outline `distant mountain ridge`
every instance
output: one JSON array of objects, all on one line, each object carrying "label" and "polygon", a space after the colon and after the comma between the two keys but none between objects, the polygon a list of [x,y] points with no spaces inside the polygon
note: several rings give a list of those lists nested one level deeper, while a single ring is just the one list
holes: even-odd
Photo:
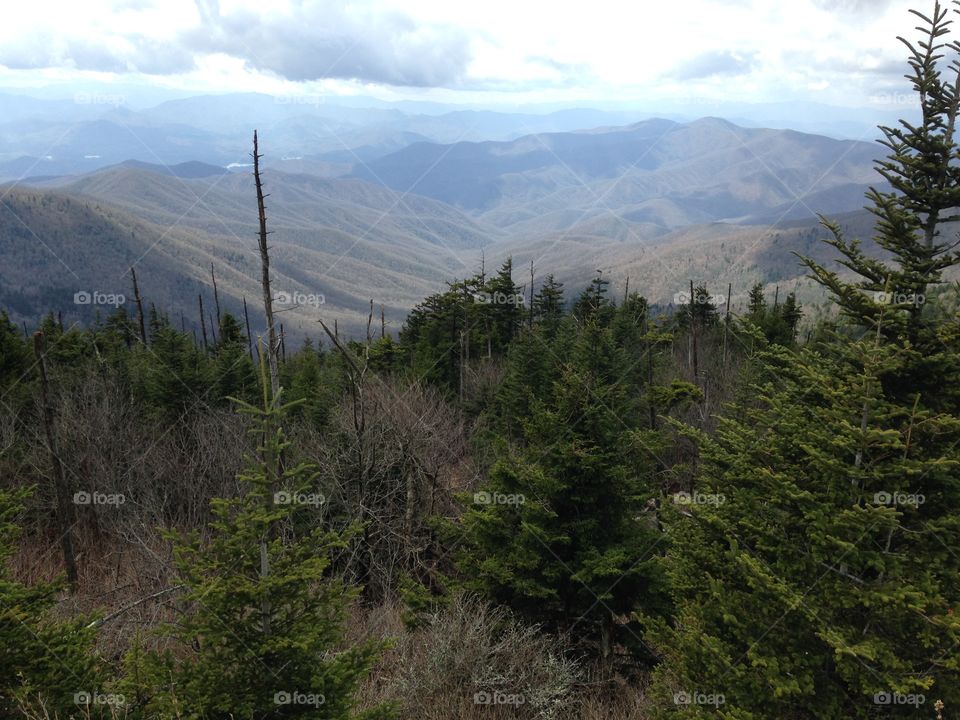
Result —
[{"label": "distant mountain ridge", "polygon": [[835,139],[784,130],[742,128],[720,118],[706,118],[684,124],[661,118],[626,126],[575,132],[531,135],[507,142],[457,143],[450,146],[419,142],[397,152],[354,166],[353,175],[404,192],[415,192],[447,202],[513,235],[560,231],[580,232],[579,226],[605,219],[639,237],[652,237],[688,225],[719,221],[754,222],[778,213],[789,220],[811,215],[806,198],[832,213],[856,209],[867,186],[881,182],[872,165],[879,153],[876,144]]},{"label": "distant mountain ridge", "polygon": [[[313,335],[317,318],[338,319],[345,332],[362,328],[371,301],[384,304],[389,324],[396,329],[408,310],[423,297],[479,270],[483,254],[494,264],[512,255],[518,268],[533,259],[537,271],[553,272],[575,291],[598,268],[629,274],[660,302],[678,282],[735,278],[737,282],[797,280],[791,245],[807,247],[816,212],[837,215],[861,208],[865,187],[878,181],[872,161],[879,153],[876,145],[781,130],[744,128],[714,117],[685,124],[665,119],[572,132],[533,134],[505,142],[417,143],[369,160],[347,151],[338,159],[346,174],[333,178],[311,173],[314,160],[289,158],[283,162],[304,171],[288,172],[268,164],[264,169],[276,288],[325,297],[322,306],[287,308],[284,315],[288,332]],[[35,181],[36,190],[7,187],[0,227],[7,266],[0,275],[5,290],[28,277],[37,279],[17,303],[25,319],[43,308],[43,298],[60,296],[78,282],[60,263],[36,264],[39,256],[72,257],[77,269],[95,273],[104,252],[123,285],[123,263],[137,263],[145,288],[150,277],[163,280],[150,290],[157,304],[193,316],[197,293],[204,291],[211,261],[216,265],[225,307],[236,307],[258,294],[255,191],[248,167],[232,172],[215,163],[194,160],[168,164],[126,159],[94,172]],[[676,267],[680,247],[691,253],[699,245],[706,254],[700,266]],[[793,222],[806,230],[778,232]],[[3,290],[0,304],[15,302]]]}]

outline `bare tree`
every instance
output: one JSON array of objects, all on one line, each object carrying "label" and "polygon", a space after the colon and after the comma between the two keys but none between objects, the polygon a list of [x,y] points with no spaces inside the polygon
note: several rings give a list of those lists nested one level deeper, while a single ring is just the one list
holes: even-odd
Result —
[{"label": "bare tree", "polygon": [[135,301],[137,309],[138,322],[141,341],[145,347],[147,344],[147,337],[145,327],[142,299],[139,288],[135,271],[131,265],[130,271],[132,278]]},{"label": "bare tree", "polygon": [[279,391],[278,346],[277,334],[274,321],[269,263],[269,250],[267,242],[268,230],[267,231],[265,197],[260,172],[259,163],[261,156],[258,151],[258,136],[255,129],[253,139],[253,150],[254,174],[257,196],[259,227],[259,249],[261,260],[261,282],[267,327],[268,342],[267,355],[268,364],[272,395],[276,396]]},{"label": "bare tree", "polygon": [[70,490],[65,470],[59,453],[56,434],[54,430],[54,414],[51,402],[43,334],[40,330],[34,334],[34,347],[41,379],[41,398],[43,413],[43,421],[49,454],[54,470],[54,482],[58,522],[58,528],[67,578],[73,592],[77,590],[78,574],[72,531],[75,514],[70,495]]}]

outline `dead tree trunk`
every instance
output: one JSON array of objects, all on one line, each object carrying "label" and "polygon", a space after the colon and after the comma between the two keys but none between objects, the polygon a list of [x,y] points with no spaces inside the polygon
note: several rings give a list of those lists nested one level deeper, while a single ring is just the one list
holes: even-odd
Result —
[{"label": "dead tree trunk", "polygon": [[267,353],[272,395],[275,397],[279,391],[278,346],[277,334],[275,326],[270,283],[269,260],[267,237],[269,233],[267,229],[265,199],[260,173],[259,162],[261,156],[258,151],[258,134],[254,130],[253,143],[254,175],[256,188],[258,209],[259,231],[258,235],[262,274],[261,281],[267,326],[268,344]]},{"label": "dead tree trunk", "polygon": [[218,342],[218,337],[216,327],[217,327],[214,323],[214,318],[212,314],[209,315],[211,324],[211,338],[213,346],[216,347]]},{"label": "dead tree trunk", "polygon": [[214,272],[214,266],[211,261],[211,277],[214,294],[217,326],[219,329],[221,322],[221,309],[220,307],[218,290]]},{"label": "dead tree trunk", "polygon": [[697,341],[697,315],[695,305],[700,300],[694,296],[694,287],[692,279],[690,285],[690,359],[693,375],[695,385],[699,386],[698,352]]},{"label": "dead tree trunk", "polygon": [[651,430],[656,429],[656,407],[653,390],[654,376],[654,360],[653,355],[654,345],[649,326],[649,307],[644,316],[644,331],[646,347],[647,363],[647,391],[649,415],[649,426]]},{"label": "dead tree trunk", "polygon": [[134,268],[132,266],[130,270],[132,278],[133,287],[138,319],[140,338],[145,347],[147,344],[147,339],[142,302],[142,298],[140,292]]},{"label": "dead tree trunk", "polygon": [[248,311],[245,296],[243,298],[243,303],[245,322],[247,335],[249,356],[250,356],[251,361],[255,363],[253,351],[252,337]]},{"label": "dead tree trunk", "polygon": [[724,371],[726,371],[727,349],[728,334],[730,321],[730,307],[731,299],[732,283],[728,283],[728,289],[726,299],[726,306],[724,324],[724,326],[722,360],[722,367]]},{"label": "dead tree trunk", "polygon": [[206,327],[206,323],[202,300],[202,292],[198,295],[199,311],[201,324],[204,352],[208,351],[208,337]]},{"label": "dead tree trunk", "polygon": [[43,333],[39,331],[34,334],[34,348],[38,363],[41,382],[41,397],[43,409],[43,420],[48,448],[53,466],[58,525],[66,575],[72,592],[76,592],[78,581],[78,572],[72,534],[72,530],[75,520],[75,515],[65,470],[60,458],[54,426],[54,415],[50,397]]},{"label": "dead tree trunk", "polygon": [[534,263],[532,259],[530,262],[530,290],[529,294],[530,300],[529,299],[530,304],[528,316],[528,328],[532,329],[534,317]]},{"label": "dead tree trunk", "polygon": [[371,328],[373,316],[374,308],[374,302],[372,297],[369,302],[369,310],[366,328],[366,339],[368,346],[372,341]]}]

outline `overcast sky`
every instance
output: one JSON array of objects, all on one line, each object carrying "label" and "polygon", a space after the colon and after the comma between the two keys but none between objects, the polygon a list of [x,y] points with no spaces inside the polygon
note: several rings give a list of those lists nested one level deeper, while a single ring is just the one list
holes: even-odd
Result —
[{"label": "overcast sky", "polygon": [[0,30],[0,86],[35,86],[67,80],[132,81],[197,92],[251,90],[273,93],[351,93],[384,97],[491,103],[570,102],[598,99],[698,101],[702,98],[756,102],[806,100],[844,105],[894,105],[906,101],[905,52],[896,35],[914,36],[910,6],[929,12],[933,2],[889,0],[603,0],[576,2],[529,0],[266,0],[32,0],[6,4]]}]

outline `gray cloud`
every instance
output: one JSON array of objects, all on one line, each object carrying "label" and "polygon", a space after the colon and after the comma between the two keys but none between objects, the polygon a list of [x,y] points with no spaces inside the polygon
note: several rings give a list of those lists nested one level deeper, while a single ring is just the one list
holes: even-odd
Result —
[{"label": "gray cloud", "polygon": [[93,40],[87,37],[53,37],[46,33],[37,33],[0,46],[0,64],[12,69],[35,69],[53,67],[71,67],[76,69],[118,73],[137,72],[154,75],[170,74],[188,71],[195,67],[193,56],[181,47],[173,46],[142,36],[126,36],[123,49],[108,47],[106,43]]},{"label": "gray cloud", "polygon": [[910,8],[910,3],[903,0],[812,0],[812,4],[817,8],[831,12],[837,12],[851,14],[863,14],[868,13],[882,15],[889,7],[900,4]]},{"label": "gray cloud", "polygon": [[[0,46],[0,64],[12,69],[63,67],[119,73],[134,72],[161,76],[194,70],[197,57],[218,52],[242,60],[248,68],[275,74],[294,82],[328,78],[351,79],[402,86],[441,86],[454,84],[464,73],[471,58],[469,36],[460,28],[419,23],[403,13],[383,11],[374,4],[352,4],[307,0],[292,3],[288,12],[262,15],[245,11],[222,13],[218,0],[195,0],[201,17],[201,26],[182,33],[167,44],[142,35],[126,35],[122,38],[54,37],[41,30]],[[139,6],[138,0],[116,0],[128,7]]]},{"label": "gray cloud", "polygon": [[295,82],[327,78],[354,79],[406,86],[434,86],[451,84],[462,75],[470,59],[470,41],[461,29],[417,23],[409,16],[395,12],[378,12],[376,7],[347,6],[313,0],[294,4],[289,13],[262,17],[245,12],[221,14],[218,0],[196,0],[203,19],[202,27],[184,38],[185,46],[196,53],[221,52],[243,60],[248,67],[273,73]]},{"label": "gray cloud", "polygon": [[747,53],[741,54],[726,50],[706,52],[679,63],[671,74],[674,78],[682,80],[689,80],[706,78],[714,76],[733,76],[746,74],[753,68],[755,53]]}]

